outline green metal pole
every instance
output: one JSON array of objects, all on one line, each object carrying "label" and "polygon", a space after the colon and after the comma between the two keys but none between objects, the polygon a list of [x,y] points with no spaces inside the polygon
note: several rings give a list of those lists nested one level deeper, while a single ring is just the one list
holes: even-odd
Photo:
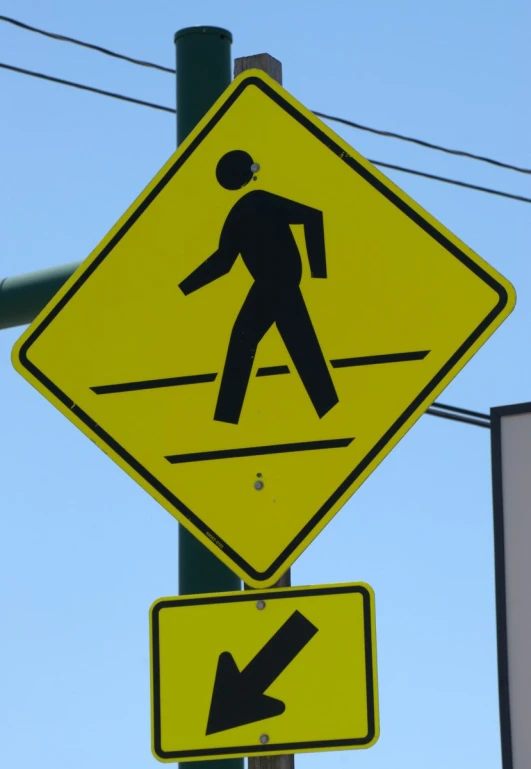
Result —
[{"label": "green metal pole", "polygon": [[60,266],[12,277],[5,278],[0,280],[0,330],[30,323],[78,267],[81,262],[73,262]]},{"label": "green metal pole", "polygon": [[[177,64],[177,140],[180,144],[231,82],[231,52],[232,34],[226,30],[217,27],[199,26],[179,30],[175,36]],[[226,567],[185,529],[179,525],[179,594],[222,592],[241,589],[240,579]],[[243,759],[227,759],[214,761],[194,762],[181,762],[179,766],[193,769],[243,769]]]}]

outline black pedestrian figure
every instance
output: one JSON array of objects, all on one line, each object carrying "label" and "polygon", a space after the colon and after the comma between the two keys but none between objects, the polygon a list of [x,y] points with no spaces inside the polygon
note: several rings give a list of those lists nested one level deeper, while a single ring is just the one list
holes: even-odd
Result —
[{"label": "black pedestrian figure", "polygon": [[[178,285],[186,296],[228,273],[240,254],[254,281],[235,322],[231,334],[214,417],[216,421],[238,424],[258,344],[272,325],[276,325],[317,414],[321,419],[339,400],[299,286],[302,275],[302,261],[289,224],[304,224],[308,257],[312,278],[327,278],[323,222],[321,211],[265,191],[253,190],[241,197],[229,212],[222,230],[218,249]],[[215,174],[220,185],[228,190],[237,190],[249,183],[259,168],[247,152],[236,150],[226,153],[218,163]]]}]

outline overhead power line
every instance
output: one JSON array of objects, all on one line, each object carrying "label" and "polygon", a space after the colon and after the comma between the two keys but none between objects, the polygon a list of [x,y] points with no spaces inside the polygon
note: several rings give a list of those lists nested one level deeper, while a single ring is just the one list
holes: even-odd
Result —
[{"label": "overhead power line", "polygon": [[159,110],[176,114],[176,109],[154,103],[123,95],[115,92],[109,91],[67,80],[47,75],[43,73],[33,71],[6,64],[0,62],[0,68],[12,71],[29,76],[90,92],[116,99]]},{"label": "overhead power line", "polygon": [[141,66],[150,68],[168,73],[175,74],[175,70],[167,67],[125,55],[100,46],[77,39],[48,31],[25,23],[8,16],[0,15],[0,21],[5,22],[34,33],[63,42],[67,42],[76,45],[122,60]]},{"label": "overhead power line", "polygon": [[381,167],[390,169],[423,177],[429,179],[470,189],[520,201],[530,203],[531,198],[498,190],[493,188],[486,187],[450,178],[432,174],[380,161],[368,159],[373,164]]},{"label": "overhead power line", "polygon": [[[158,110],[175,114],[177,110],[167,106],[138,99],[114,92],[51,76],[41,73],[0,62],[0,68],[44,80],[71,87],[85,91]],[[526,203],[531,203],[531,198],[491,188],[481,186],[459,180],[432,174],[414,169],[387,163],[379,160],[370,159],[369,161],[375,165],[449,184]]]},{"label": "overhead power line", "polygon": [[[501,161],[496,159],[462,150],[458,150],[395,132],[372,127],[340,117],[314,111],[317,116],[352,127],[356,129],[372,133],[381,136],[408,142],[433,150],[490,164],[500,168],[520,173],[531,175],[531,169]],[[0,15],[0,20],[31,32],[45,36],[52,39],[77,45],[136,65],[150,68],[167,73],[175,74],[175,69],[119,53],[110,49],[74,38],[42,29],[5,15]]]},{"label": "overhead power line", "polygon": [[337,122],[360,130],[369,132],[386,137],[392,138],[416,144],[434,150],[449,154],[463,157],[494,165],[498,167],[514,171],[525,174],[531,174],[531,169],[510,164],[488,157],[461,150],[452,149],[420,139],[390,131],[369,127],[347,119],[314,111],[314,114],[322,118]]}]

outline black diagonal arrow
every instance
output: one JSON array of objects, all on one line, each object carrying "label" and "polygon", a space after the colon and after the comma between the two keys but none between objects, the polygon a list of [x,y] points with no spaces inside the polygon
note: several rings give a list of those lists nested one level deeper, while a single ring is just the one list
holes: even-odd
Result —
[{"label": "black diagonal arrow", "polygon": [[308,643],[319,630],[299,612],[295,611],[243,670],[239,670],[230,652],[222,652],[219,657],[208,720],[206,734],[211,734],[276,716],[284,712],[286,706],[282,701],[263,694]]}]

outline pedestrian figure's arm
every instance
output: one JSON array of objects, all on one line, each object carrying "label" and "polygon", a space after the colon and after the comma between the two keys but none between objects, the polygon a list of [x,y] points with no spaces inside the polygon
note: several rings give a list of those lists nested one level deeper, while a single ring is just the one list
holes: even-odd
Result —
[{"label": "pedestrian figure's arm", "polygon": [[322,211],[313,208],[305,207],[306,213],[306,218],[304,224],[307,250],[312,278],[327,278],[327,276],[323,215]]},{"label": "pedestrian figure's arm", "polygon": [[201,288],[228,273],[232,267],[239,253],[233,249],[227,247],[222,236],[220,244],[220,248],[209,257],[201,264],[187,277],[178,286],[184,294],[187,295]]},{"label": "pedestrian figure's arm", "polygon": [[320,210],[286,199],[282,199],[282,206],[289,219],[292,224],[302,224],[304,227],[307,251],[311,274],[313,278],[327,278],[325,243],[324,234],[323,214]]}]

